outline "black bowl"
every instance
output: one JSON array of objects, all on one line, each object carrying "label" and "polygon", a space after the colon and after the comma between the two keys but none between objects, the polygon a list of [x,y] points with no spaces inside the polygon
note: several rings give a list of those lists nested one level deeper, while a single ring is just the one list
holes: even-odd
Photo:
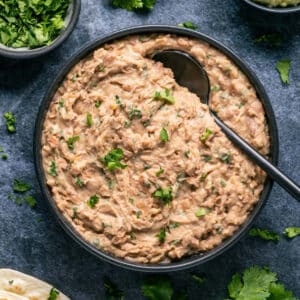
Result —
[{"label": "black bowl", "polygon": [[118,266],[137,271],[150,272],[165,272],[176,271],[192,267],[203,263],[221,254],[235,244],[248,230],[265,203],[273,185],[273,180],[267,179],[259,200],[247,220],[235,233],[235,234],[213,249],[204,253],[184,258],[178,261],[165,264],[143,264],[133,263],[113,256],[103,252],[86,241],[79,235],[68,221],[59,211],[46,184],[45,173],[42,163],[42,159],[40,151],[43,122],[53,96],[63,79],[73,66],[95,49],[100,47],[105,43],[130,35],[136,34],[159,33],[168,33],[189,36],[187,37],[196,38],[206,42],[213,46],[229,57],[246,75],[255,88],[259,97],[263,104],[266,114],[271,139],[270,158],[273,163],[277,165],[278,153],[278,140],[276,123],[270,101],[261,83],[247,65],[230,50],[220,43],[213,39],[203,34],[192,30],[171,26],[164,26],[146,25],[122,30],[98,39],[89,43],[70,59],[62,69],[46,93],[40,107],[35,126],[34,152],[36,173],[44,196],[64,229],[72,238],[91,253],[103,260]]},{"label": "black bowl", "polygon": [[77,22],[80,13],[81,5],[81,0],[71,0],[71,2],[68,13],[65,20],[66,22],[66,26],[61,32],[59,36],[49,45],[33,49],[15,48],[7,47],[1,44],[0,45],[0,56],[13,59],[29,59],[37,57],[45,54],[53,50],[63,43],[69,36],[73,30]]},{"label": "black bowl", "polygon": [[296,6],[280,7],[269,7],[265,5],[261,4],[258,3],[251,0],[242,0],[246,3],[252,7],[261,11],[269,13],[278,14],[289,14],[297,12],[300,12],[300,4]]}]

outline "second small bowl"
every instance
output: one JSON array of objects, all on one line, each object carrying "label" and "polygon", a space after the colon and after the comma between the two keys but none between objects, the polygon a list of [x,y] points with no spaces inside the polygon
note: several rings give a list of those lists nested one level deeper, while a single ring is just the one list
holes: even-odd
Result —
[{"label": "second small bowl", "polygon": [[299,12],[300,12],[300,4],[295,6],[281,7],[269,7],[265,5],[257,3],[252,0],[242,0],[250,6],[263,12],[267,12],[267,13],[283,15]]}]

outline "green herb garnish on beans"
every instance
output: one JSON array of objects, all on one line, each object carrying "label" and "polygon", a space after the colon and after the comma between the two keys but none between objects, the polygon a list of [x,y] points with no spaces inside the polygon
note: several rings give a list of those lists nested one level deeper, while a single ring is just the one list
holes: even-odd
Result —
[{"label": "green herb garnish on beans", "polygon": [[160,91],[156,91],[153,97],[153,100],[159,100],[164,102],[168,104],[174,104],[175,102],[175,100],[169,89],[165,89],[165,90],[158,92]]},{"label": "green herb garnish on beans", "polygon": [[148,9],[152,9],[154,6],[156,2],[156,0],[113,0],[112,4],[116,7],[122,8],[127,10],[130,11],[138,9],[144,9],[144,8]]},{"label": "green herb garnish on beans", "polygon": [[205,208],[200,208],[196,211],[195,215],[198,217],[202,217],[206,215],[207,211]]},{"label": "green herb garnish on beans", "polygon": [[24,193],[31,189],[31,186],[28,184],[17,179],[14,179],[13,184],[13,191],[17,193]]},{"label": "green herb garnish on beans", "polygon": [[53,287],[54,288],[51,288],[49,295],[48,300],[56,300],[60,293]]},{"label": "green herb garnish on beans", "polygon": [[258,228],[252,228],[249,232],[249,236],[254,237],[259,237],[265,240],[279,241],[280,237],[279,236],[277,233],[271,231]]},{"label": "green herb garnish on beans", "polygon": [[67,141],[67,143],[69,150],[74,150],[74,146],[75,142],[79,141],[80,137],[78,136],[72,136],[74,137],[70,137]]},{"label": "green herb garnish on beans", "polygon": [[58,175],[57,170],[56,163],[53,159],[53,162],[52,160],[49,168],[49,174],[54,177],[56,177]]},{"label": "green herb garnish on beans", "polygon": [[90,197],[87,201],[87,205],[91,207],[92,208],[94,208],[98,202],[99,201],[99,197],[98,195],[94,195]]},{"label": "green herb garnish on beans", "polygon": [[158,177],[162,174],[164,173],[164,169],[160,167],[160,168],[156,173],[157,178]]},{"label": "green herb garnish on beans", "polygon": [[284,231],[285,236],[289,238],[293,238],[297,236],[298,235],[300,235],[300,227],[287,227]]},{"label": "green herb garnish on beans", "polygon": [[[6,125],[8,132],[12,133],[16,132],[16,126],[15,128],[16,119],[12,113],[11,112],[6,112],[4,115],[5,120],[6,118]],[[0,15],[0,21],[1,19],[1,13]],[[0,4],[1,6],[1,2]],[[0,34],[1,36],[1,32]]]},{"label": "green herb garnish on beans", "polygon": [[276,65],[276,68],[279,73],[280,77],[282,82],[286,84],[289,84],[289,75],[291,63],[291,60],[289,59],[284,59],[279,61],[278,61]]},{"label": "green herb garnish on beans", "polygon": [[223,162],[229,164],[231,162],[232,158],[230,153],[225,153],[221,155],[220,158]]},{"label": "green herb garnish on beans", "polygon": [[119,168],[120,169],[124,169],[128,166],[125,164],[121,163],[121,161],[123,158],[123,151],[121,148],[118,148],[111,150],[108,154],[101,158],[99,159],[107,166],[108,170],[112,171]]},{"label": "green herb garnish on beans", "polygon": [[211,134],[212,136],[213,131],[208,128],[206,128],[204,133],[202,134],[200,138],[201,142],[205,143],[207,139]]},{"label": "green herb garnish on beans", "polygon": [[164,128],[162,128],[160,132],[160,139],[163,143],[167,143],[165,142],[169,141],[169,136],[167,130]]},{"label": "green herb garnish on beans", "polygon": [[152,197],[155,198],[162,200],[165,203],[163,204],[168,204],[173,198],[172,192],[172,188],[170,187],[166,187],[168,188],[158,188],[153,194],[152,192]]},{"label": "green herb garnish on beans", "polygon": [[156,236],[159,240],[160,243],[164,243],[166,236],[166,229],[164,228],[163,227],[157,235],[156,233]]},{"label": "green herb garnish on beans", "polygon": [[193,23],[191,21],[187,21],[185,22],[177,24],[179,25],[177,26],[182,27],[195,30],[196,28],[197,30],[197,26]]},{"label": "green herb garnish on beans", "polygon": [[86,118],[88,128],[89,127],[91,127],[93,123],[93,121],[91,113],[88,112]]},{"label": "green herb garnish on beans", "polygon": [[22,47],[35,48],[51,44],[51,43],[60,33],[65,26],[65,22],[64,20],[71,0],[62,0],[58,1],[50,0],[46,1],[38,0],[33,1],[15,0],[9,0],[7,1],[0,1],[0,16],[0,43],[13,48],[18,48]]}]

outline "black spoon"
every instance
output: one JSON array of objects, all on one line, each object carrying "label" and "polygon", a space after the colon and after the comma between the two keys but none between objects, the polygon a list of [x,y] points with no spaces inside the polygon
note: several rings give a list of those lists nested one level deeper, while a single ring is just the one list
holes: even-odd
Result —
[{"label": "black spoon", "polygon": [[[209,79],[206,72],[200,63],[194,58],[186,52],[178,50],[164,50],[153,55],[152,59],[156,61],[162,62],[164,66],[169,68],[173,71],[175,79],[179,84],[188,88],[192,92],[199,96],[203,103],[209,105],[209,100],[210,86]],[[284,174],[251,146],[242,138],[231,129],[221,120],[219,118],[215,112],[210,109],[210,111],[214,118],[216,123],[233,143],[237,146],[244,152],[272,178],[294,197],[298,200],[300,200],[300,188],[297,184]]]}]

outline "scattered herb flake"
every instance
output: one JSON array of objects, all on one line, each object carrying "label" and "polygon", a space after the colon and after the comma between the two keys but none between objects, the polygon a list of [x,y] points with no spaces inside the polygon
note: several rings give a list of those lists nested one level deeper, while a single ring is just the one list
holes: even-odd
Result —
[{"label": "scattered herb flake", "polygon": [[267,33],[269,34],[264,34],[254,39],[254,42],[259,43],[263,43],[268,45],[269,46],[273,47],[277,47],[281,46],[283,42],[283,38],[281,34],[279,33]]},{"label": "scattered herb flake", "polygon": [[202,155],[203,160],[207,162],[213,159],[212,158],[212,157],[208,155]]},{"label": "scattered herb flake", "polygon": [[175,100],[169,89],[164,89],[166,90],[160,91],[162,92],[156,91],[153,97],[153,100],[158,100],[163,101],[168,104],[174,104],[175,102]]},{"label": "scattered herb flake", "polygon": [[49,170],[49,174],[54,177],[56,177],[58,175],[57,170],[56,163],[54,160],[52,161],[51,162]]},{"label": "scattered herb flake", "polygon": [[78,207],[73,207],[72,209],[73,213],[71,219],[73,220],[78,217],[77,216]]},{"label": "scattered herb flake", "polygon": [[13,133],[17,132],[16,131],[15,122],[16,124],[16,119],[14,115],[10,112],[6,112],[4,115],[4,117],[6,120],[6,125],[8,132]]},{"label": "scattered herb flake", "polygon": [[87,112],[86,120],[88,128],[89,127],[91,127],[93,123],[93,121],[91,113]]},{"label": "scattered herb flake", "polygon": [[300,227],[287,227],[284,231],[285,236],[287,236],[289,238],[293,238],[297,236],[298,235],[300,235]]},{"label": "scattered herb flake", "polygon": [[160,167],[159,171],[156,172],[156,176],[158,177],[162,174],[164,173],[164,169]]},{"label": "scattered herb flake", "polygon": [[18,195],[15,199],[15,202],[20,206],[21,206],[23,201],[22,202],[22,198],[19,196]]},{"label": "scattered herb flake", "polygon": [[127,114],[128,114],[128,118],[131,120],[135,119],[139,119],[142,118],[142,114],[141,110],[138,109],[133,106],[131,106],[130,109]]},{"label": "scattered herb flake", "polygon": [[99,196],[95,194],[96,195],[91,196],[87,201],[87,205],[91,207],[92,208],[94,208],[99,201]]},{"label": "scattered herb flake", "polygon": [[204,133],[201,135],[200,139],[202,143],[205,143],[207,139],[211,134],[212,136],[213,131],[208,128],[206,128]]},{"label": "scattered herb flake", "polygon": [[163,143],[167,143],[165,142],[169,141],[169,136],[167,130],[164,128],[162,128],[160,132],[160,139]]},{"label": "scattered herb flake", "polygon": [[220,86],[217,84],[216,84],[211,87],[211,91],[214,92],[220,91]]},{"label": "scattered herb flake", "polygon": [[24,196],[25,203],[26,202],[29,206],[29,207],[33,208],[35,207],[37,203],[35,198],[29,195],[28,195]]},{"label": "scattered herb flake", "polygon": [[180,27],[184,27],[190,29],[196,30],[197,28],[197,26],[193,23],[190,21],[185,21],[187,22],[179,23],[178,26]]},{"label": "scattered herb flake", "polygon": [[172,296],[174,292],[169,278],[160,276],[158,277],[150,277],[143,281],[142,288],[142,292],[144,296],[148,299],[153,300],[171,300]]},{"label": "scattered herb flake", "polygon": [[184,151],[184,156],[187,158],[189,158],[190,152],[190,150],[186,150],[188,151]]},{"label": "scattered herb flake", "polygon": [[8,281],[9,285],[12,285],[14,282],[14,280],[10,280]]},{"label": "scattered herb flake", "polygon": [[155,235],[158,239],[161,244],[164,243],[166,236],[166,229],[167,228],[163,227],[158,234]]},{"label": "scattered herb flake", "polygon": [[165,205],[169,203],[173,198],[172,192],[172,188],[170,187],[166,187],[168,188],[158,188],[153,194],[152,192],[152,197],[157,198],[163,201]]},{"label": "scattered herb flake", "polygon": [[173,223],[170,223],[168,226],[168,228],[173,229],[177,228],[181,225],[177,222]]},{"label": "scattered herb flake", "polygon": [[200,208],[196,211],[195,215],[198,217],[202,217],[206,215],[207,211],[205,208]]},{"label": "scattered herb flake", "polygon": [[75,142],[79,141],[80,137],[78,136],[75,136],[68,138],[67,143],[69,150],[74,150],[74,146]]},{"label": "scattered herb flake", "polygon": [[136,217],[139,219],[142,213],[139,209],[138,211],[135,212]]},{"label": "scattered herb flake", "polygon": [[75,178],[75,183],[79,188],[80,186],[80,188],[84,186],[84,183],[79,176]]},{"label": "scattered herb flake", "polygon": [[131,125],[131,121],[127,120],[124,122],[124,126],[125,128],[129,128]]},{"label": "scattered herb flake", "polygon": [[112,171],[118,168],[121,169],[123,169],[127,167],[127,165],[126,164],[122,164],[121,161],[123,158],[123,151],[121,148],[118,148],[111,150],[108,154],[101,158],[99,159],[107,166],[108,170]]},{"label": "scattered herb flake", "polygon": [[249,232],[249,236],[254,237],[259,237],[265,240],[279,241],[280,238],[278,234],[274,232],[271,232],[271,231],[258,228],[252,228]]},{"label": "scattered herb flake", "polygon": [[105,69],[104,65],[101,63],[100,63],[97,68],[97,69],[99,72],[103,72]]},{"label": "scattered herb flake", "polygon": [[228,164],[230,163],[232,158],[230,153],[226,153],[222,154],[220,158],[223,162]]},{"label": "scattered herb flake", "polygon": [[281,81],[286,84],[289,84],[289,75],[291,63],[291,60],[289,59],[285,59],[278,61],[276,65],[276,68],[280,75]]},{"label": "scattered herb flake", "polygon": [[57,290],[53,287],[52,287],[49,294],[48,300],[56,300],[59,295],[60,294],[58,290]]},{"label": "scattered herb flake", "polygon": [[24,193],[30,190],[31,188],[32,187],[28,184],[17,179],[14,179],[13,184],[13,191],[17,193]]},{"label": "scattered herb flake", "polygon": [[128,202],[129,201],[132,205],[134,203],[134,199],[133,198],[129,198]]},{"label": "scattered herb flake", "polygon": [[97,100],[96,102],[95,100],[95,107],[98,108],[101,106],[101,101]]},{"label": "scattered herb flake", "polygon": [[117,95],[115,97],[115,101],[116,103],[120,108],[124,108],[125,106],[122,102],[119,96]]}]

